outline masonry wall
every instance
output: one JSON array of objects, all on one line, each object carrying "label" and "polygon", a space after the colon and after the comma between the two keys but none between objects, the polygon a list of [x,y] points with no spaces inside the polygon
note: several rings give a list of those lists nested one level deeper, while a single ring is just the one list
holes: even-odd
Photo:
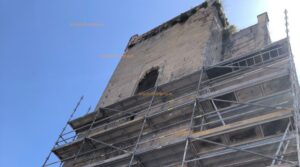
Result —
[{"label": "masonry wall", "polygon": [[268,28],[268,17],[267,12],[257,16],[258,22],[254,25],[236,32],[230,32],[224,22],[224,18],[222,18],[222,11],[214,5],[211,4],[206,7],[201,7],[195,8],[193,12],[186,12],[140,36],[136,35],[131,38],[125,52],[103,94],[96,107],[104,107],[134,95],[134,93],[139,82],[147,72],[153,68],[159,68],[159,75],[156,83],[159,85],[172,81],[199,70],[204,66],[209,66],[230,58],[240,57],[250,53],[271,43]]},{"label": "masonry wall", "polygon": [[223,44],[223,58],[224,60],[229,58],[236,57],[241,57],[252,52],[265,47],[267,45],[271,43],[270,37],[268,29],[268,21],[269,21],[267,13],[263,13],[263,14],[257,16],[258,21],[257,24],[251,26],[234,33],[230,34],[228,33],[224,33]]},{"label": "masonry wall", "polygon": [[134,45],[133,47],[127,49],[125,54],[116,69],[112,77],[97,106],[100,107],[106,106],[133,95],[139,81],[147,71],[154,67],[159,67],[158,85],[163,84],[192,73],[200,69],[204,63],[207,65],[211,64],[219,58],[222,50],[222,25],[220,21],[216,7],[211,6],[206,8],[200,8],[183,23],[178,23],[159,33]]}]

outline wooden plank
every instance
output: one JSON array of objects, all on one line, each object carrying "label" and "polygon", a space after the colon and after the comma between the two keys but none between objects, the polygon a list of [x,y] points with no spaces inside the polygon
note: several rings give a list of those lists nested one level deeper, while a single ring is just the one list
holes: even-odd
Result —
[{"label": "wooden plank", "polygon": [[[123,131],[124,130],[126,126],[132,126],[136,123],[141,122],[145,119],[142,117],[138,118],[135,118],[134,120],[126,122],[117,126],[112,127],[105,130],[98,131],[93,133],[93,132],[89,135],[87,136],[89,137],[93,137],[98,136],[111,131],[115,130],[119,130]],[[92,130],[98,129],[97,128],[96,126],[95,129]]]},{"label": "wooden plank", "polygon": [[267,122],[284,118],[288,118],[288,117],[292,116],[292,114],[291,110],[278,110],[278,111],[268,114],[260,116],[245,120],[236,122],[219,127],[211,129],[206,130],[204,131],[196,132],[192,134],[192,137],[208,137],[215,136],[221,134],[227,133],[232,131],[236,131],[236,130],[245,128],[250,127],[257,124],[261,124]]}]

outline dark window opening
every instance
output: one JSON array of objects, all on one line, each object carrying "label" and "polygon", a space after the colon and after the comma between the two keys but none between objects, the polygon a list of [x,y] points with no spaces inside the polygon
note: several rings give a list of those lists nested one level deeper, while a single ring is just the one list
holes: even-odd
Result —
[{"label": "dark window opening", "polygon": [[134,115],[130,117],[129,120],[134,120],[135,116]]},{"label": "dark window opening", "polygon": [[134,120],[136,115],[130,114],[129,116],[129,113],[126,117],[127,122],[128,121],[130,121]]},{"label": "dark window opening", "polygon": [[242,130],[238,132],[231,135],[230,136],[229,138],[232,143],[236,143],[244,141],[250,139],[255,138],[257,136],[254,128],[249,128],[251,129]]},{"label": "dark window opening", "polygon": [[277,50],[272,50],[270,53],[271,57],[274,58],[278,56]]},{"label": "dark window opening", "polygon": [[236,99],[236,98],[233,92],[231,93],[230,93],[220,96],[213,98],[216,99],[214,102],[216,105],[218,109],[228,107],[234,104],[236,104],[231,102],[232,101],[234,101],[235,103]]},{"label": "dark window opening", "polygon": [[266,61],[270,59],[270,56],[268,52],[266,53],[265,53],[262,55],[263,59],[263,61]]},{"label": "dark window opening", "polygon": [[261,127],[263,127],[263,131],[265,136],[269,136],[283,133],[285,130],[287,126],[288,122],[288,120],[276,120],[278,121],[274,121],[267,124],[265,124]]},{"label": "dark window opening", "polygon": [[239,64],[239,66],[247,66],[246,63],[246,61],[240,61]]},{"label": "dark window opening", "polygon": [[153,69],[147,73],[146,74],[140,81],[137,88],[135,93],[137,94],[141,92],[143,92],[154,87],[157,79],[158,77],[159,71],[158,73],[158,68],[154,69]]},{"label": "dark window opening", "polygon": [[247,58],[247,62],[248,66],[250,66],[254,65],[254,59],[252,58],[248,59]]},{"label": "dark window opening", "polygon": [[254,58],[256,65],[257,63],[261,63],[262,62],[262,58],[259,56],[258,56],[254,57]]},{"label": "dark window opening", "polygon": [[216,78],[216,77],[224,75],[228,73],[232,72],[232,67],[227,67],[223,66],[225,67],[215,67],[207,70],[207,75],[209,79]]},{"label": "dark window opening", "polygon": [[[199,103],[201,105],[199,107],[201,108],[199,109],[205,113],[208,113],[214,111],[213,105],[211,101],[212,100],[205,100],[207,101],[203,101]],[[199,114],[200,116],[200,113]]]},{"label": "dark window opening", "polygon": [[[219,147],[219,146],[215,144],[202,141],[197,141],[199,142],[195,142],[195,146],[199,146],[200,153],[203,152],[205,152],[216,148]],[[222,142],[221,138],[217,138],[216,137],[212,138],[208,138],[207,140],[218,143],[222,143]]]}]

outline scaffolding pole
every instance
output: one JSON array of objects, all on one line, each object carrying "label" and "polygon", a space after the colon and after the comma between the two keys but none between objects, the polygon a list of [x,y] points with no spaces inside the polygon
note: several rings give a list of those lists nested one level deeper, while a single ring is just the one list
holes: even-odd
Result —
[{"label": "scaffolding pole", "polygon": [[[54,145],[53,148],[59,143],[60,138],[64,139],[63,138],[63,134],[68,126],[69,120],[70,122],[73,118],[77,110],[81,103],[84,98],[84,96],[81,96],[75,107],[72,112],[67,122],[60,133],[59,136]],[[49,160],[52,153],[52,150],[51,150],[43,164],[42,167],[45,167],[47,164],[48,160]],[[61,167],[61,164],[60,165]]]},{"label": "scaffolding pole", "polygon": [[135,153],[136,153],[139,142],[141,138],[143,132],[146,125],[148,113],[150,112],[153,102],[155,98],[155,94],[157,91],[158,86],[158,82],[156,82],[153,95],[152,96],[149,106],[144,116],[143,122],[141,128],[141,129],[138,136],[136,143],[132,152],[132,155],[129,163],[129,167],[131,167],[132,164],[135,157]]},{"label": "scaffolding pole", "polygon": [[106,146],[117,150],[120,151],[127,153],[129,152],[125,150],[115,146],[113,144],[109,144],[100,140],[94,139],[90,137],[88,137],[86,138],[97,143],[99,143]]},{"label": "scaffolding pole", "polygon": [[[275,160],[284,162],[288,163],[292,165],[296,165],[297,167],[297,163],[292,161],[284,160],[282,159],[281,161],[280,159],[276,157],[270,156],[256,152],[244,149],[239,148],[234,146],[231,146],[224,144],[212,141],[204,138],[198,137],[191,137],[191,139],[198,140],[208,143],[216,145],[230,149],[242,152],[244,152],[255,155],[266,158],[272,160],[276,159]],[[193,159],[195,160],[190,160],[187,162],[191,162],[196,160],[198,159]]]},{"label": "scaffolding pole", "polygon": [[298,164],[299,166],[300,164],[300,145],[299,130],[300,126],[299,109],[299,85],[298,78],[296,74],[296,69],[294,59],[292,52],[290,41],[288,22],[288,12],[285,8],[284,15],[285,13],[285,20],[286,36],[288,40],[288,44],[290,64],[290,72],[291,86],[293,90],[293,95],[294,99],[293,100],[294,118],[295,128],[296,132],[297,146]]},{"label": "scaffolding pole", "polygon": [[81,143],[78,151],[75,155],[74,160],[73,164],[72,162],[73,165],[76,164],[76,161],[80,154],[80,153],[84,146],[87,140],[87,138],[94,125],[94,123],[95,123],[99,113],[101,112],[101,109],[98,109],[96,112],[92,122],[89,128],[85,134],[84,133],[84,137]]},{"label": "scaffolding pole", "polygon": [[[281,150],[285,140],[289,131],[289,129],[291,124],[290,120],[289,122],[283,136],[281,141],[274,156],[274,157],[278,157],[280,154],[280,150]],[[277,161],[276,159],[272,159],[274,160],[272,161],[271,166],[274,166]],[[283,157],[282,159],[280,155],[280,158],[282,161]]]},{"label": "scaffolding pole", "polygon": [[197,88],[197,96],[195,97],[194,104],[192,112],[190,121],[189,128],[188,136],[186,138],[186,142],[185,146],[182,160],[181,165],[181,167],[183,167],[185,162],[187,152],[189,143],[189,138],[193,128],[193,123],[195,111],[197,108],[197,103],[198,105],[197,99],[198,101],[197,97],[199,94],[199,89],[200,89],[203,76],[204,67],[202,67],[200,74],[198,83]]}]

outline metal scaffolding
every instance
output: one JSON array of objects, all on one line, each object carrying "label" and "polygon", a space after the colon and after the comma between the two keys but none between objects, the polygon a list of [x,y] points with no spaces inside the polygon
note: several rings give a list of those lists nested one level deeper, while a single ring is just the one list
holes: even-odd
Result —
[{"label": "metal scaffolding", "polygon": [[[210,66],[203,66],[195,75],[198,79],[193,83],[191,87],[195,88],[193,92],[169,99],[164,102],[161,97],[154,95],[162,89],[162,85],[159,86],[157,81],[155,87],[147,91],[152,93],[152,96],[147,97],[143,97],[145,102],[125,110],[106,107],[87,114],[92,117],[92,121],[78,128],[73,128],[73,131],[65,132],[66,128],[72,119],[83,97],[80,98],[67,123],[60,134],[52,150],[44,162],[43,167],[55,165],[63,166],[66,161],[72,161],[72,166],[75,166],[82,162],[76,162],[83,156],[89,155],[87,159],[81,160],[91,165],[95,159],[99,157],[105,157],[108,155],[125,155],[129,157],[128,167],[137,166],[146,166],[137,153],[139,146],[159,140],[161,136],[152,138],[147,140],[141,140],[143,136],[169,128],[181,124],[188,124],[188,127],[178,130],[183,133],[184,138],[181,142],[185,143],[181,162],[164,166],[179,166],[183,167],[187,164],[193,164],[199,166],[203,166],[201,160],[206,158],[233,152],[241,152],[253,155],[262,158],[270,160],[270,166],[279,165],[283,163],[289,164],[293,166],[299,166],[300,162],[300,149],[299,130],[300,126],[299,105],[299,86],[293,57],[290,46],[287,19],[287,11],[285,11],[288,52],[283,52],[283,47],[277,47],[262,51],[247,58]],[[192,133],[209,129],[208,126],[226,126],[236,119],[240,119],[254,113],[263,110],[276,110],[293,111],[293,115],[284,117],[289,120],[283,132],[280,136],[254,143],[245,145],[230,145],[214,141],[206,137],[197,137]],[[211,80],[222,80],[225,76],[238,75],[249,70],[264,70],[282,70],[282,73],[276,75],[257,82],[247,82],[240,88],[261,84],[281,76],[289,75],[291,87],[290,88],[273,94],[264,96],[251,101],[244,102],[236,100],[228,100],[220,98],[221,94],[215,93],[210,95],[212,88],[206,86]],[[121,123],[133,119],[140,127],[137,135],[130,136],[115,143],[109,143],[93,137],[94,129],[105,129],[116,126]],[[188,107],[192,110],[182,120],[162,126],[157,127],[151,120],[161,115],[184,107]],[[49,162],[53,150],[63,147],[69,143],[79,145],[75,154],[66,158],[59,157],[59,161]],[[261,100],[265,100],[269,97],[274,97],[282,95],[290,91],[293,95],[292,109],[284,104],[271,105],[258,103]],[[195,146],[194,142],[204,142],[224,148],[224,150],[204,156],[199,155]],[[279,143],[274,155],[266,155],[251,149],[271,143]],[[284,159],[287,150],[291,143],[296,138],[297,148],[297,161]],[[281,58],[286,58],[289,63],[289,67],[271,67],[268,63]],[[215,76],[211,79],[206,75],[210,70],[214,70],[219,68],[226,72],[219,76]],[[213,109],[209,112],[205,112],[200,106],[207,101],[212,105]],[[235,110],[247,108],[245,107],[255,107],[255,109],[243,112],[244,113],[234,114]],[[95,153],[105,147],[112,149],[103,154],[99,155]],[[216,103],[220,103],[231,106],[224,109],[219,107]],[[164,134],[163,138],[168,138],[179,131]],[[101,115],[105,115],[108,112],[115,113],[100,119]],[[233,92],[234,96],[237,90],[227,90],[227,93]],[[263,136],[261,124],[257,124]],[[148,149],[154,149],[158,147],[150,145]],[[185,101],[179,104],[173,104],[184,99]],[[146,126],[151,127],[151,130],[145,131]],[[207,118],[214,119],[208,122]],[[225,135],[224,140],[229,140]],[[189,155],[191,149],[193,154]],[[163,108],[170,105],[171,103],[171,107]],[[262,93],[264,91],[261,85]],[[225,115],[233,113],[232,115]]]},{"label": "metal scaffolding", "polygon": [[295,127],[296,133],[296,137],[298,156],[298,167],[300,164],[300,142],[299,131],[300,125],[299,106],[299,91],[300,91],[299,87],[299,83],[298,78],[296,73],[296,69],[294,59],[294,57],[292,53],[290,41],[288,23],[288,11],[286,10],[284,11],[285,15],[285,19],[286,35],[288,43],[289,55],[289,61],[291,70],[290,71],[291,84],[293,96],[293,108]]}]

